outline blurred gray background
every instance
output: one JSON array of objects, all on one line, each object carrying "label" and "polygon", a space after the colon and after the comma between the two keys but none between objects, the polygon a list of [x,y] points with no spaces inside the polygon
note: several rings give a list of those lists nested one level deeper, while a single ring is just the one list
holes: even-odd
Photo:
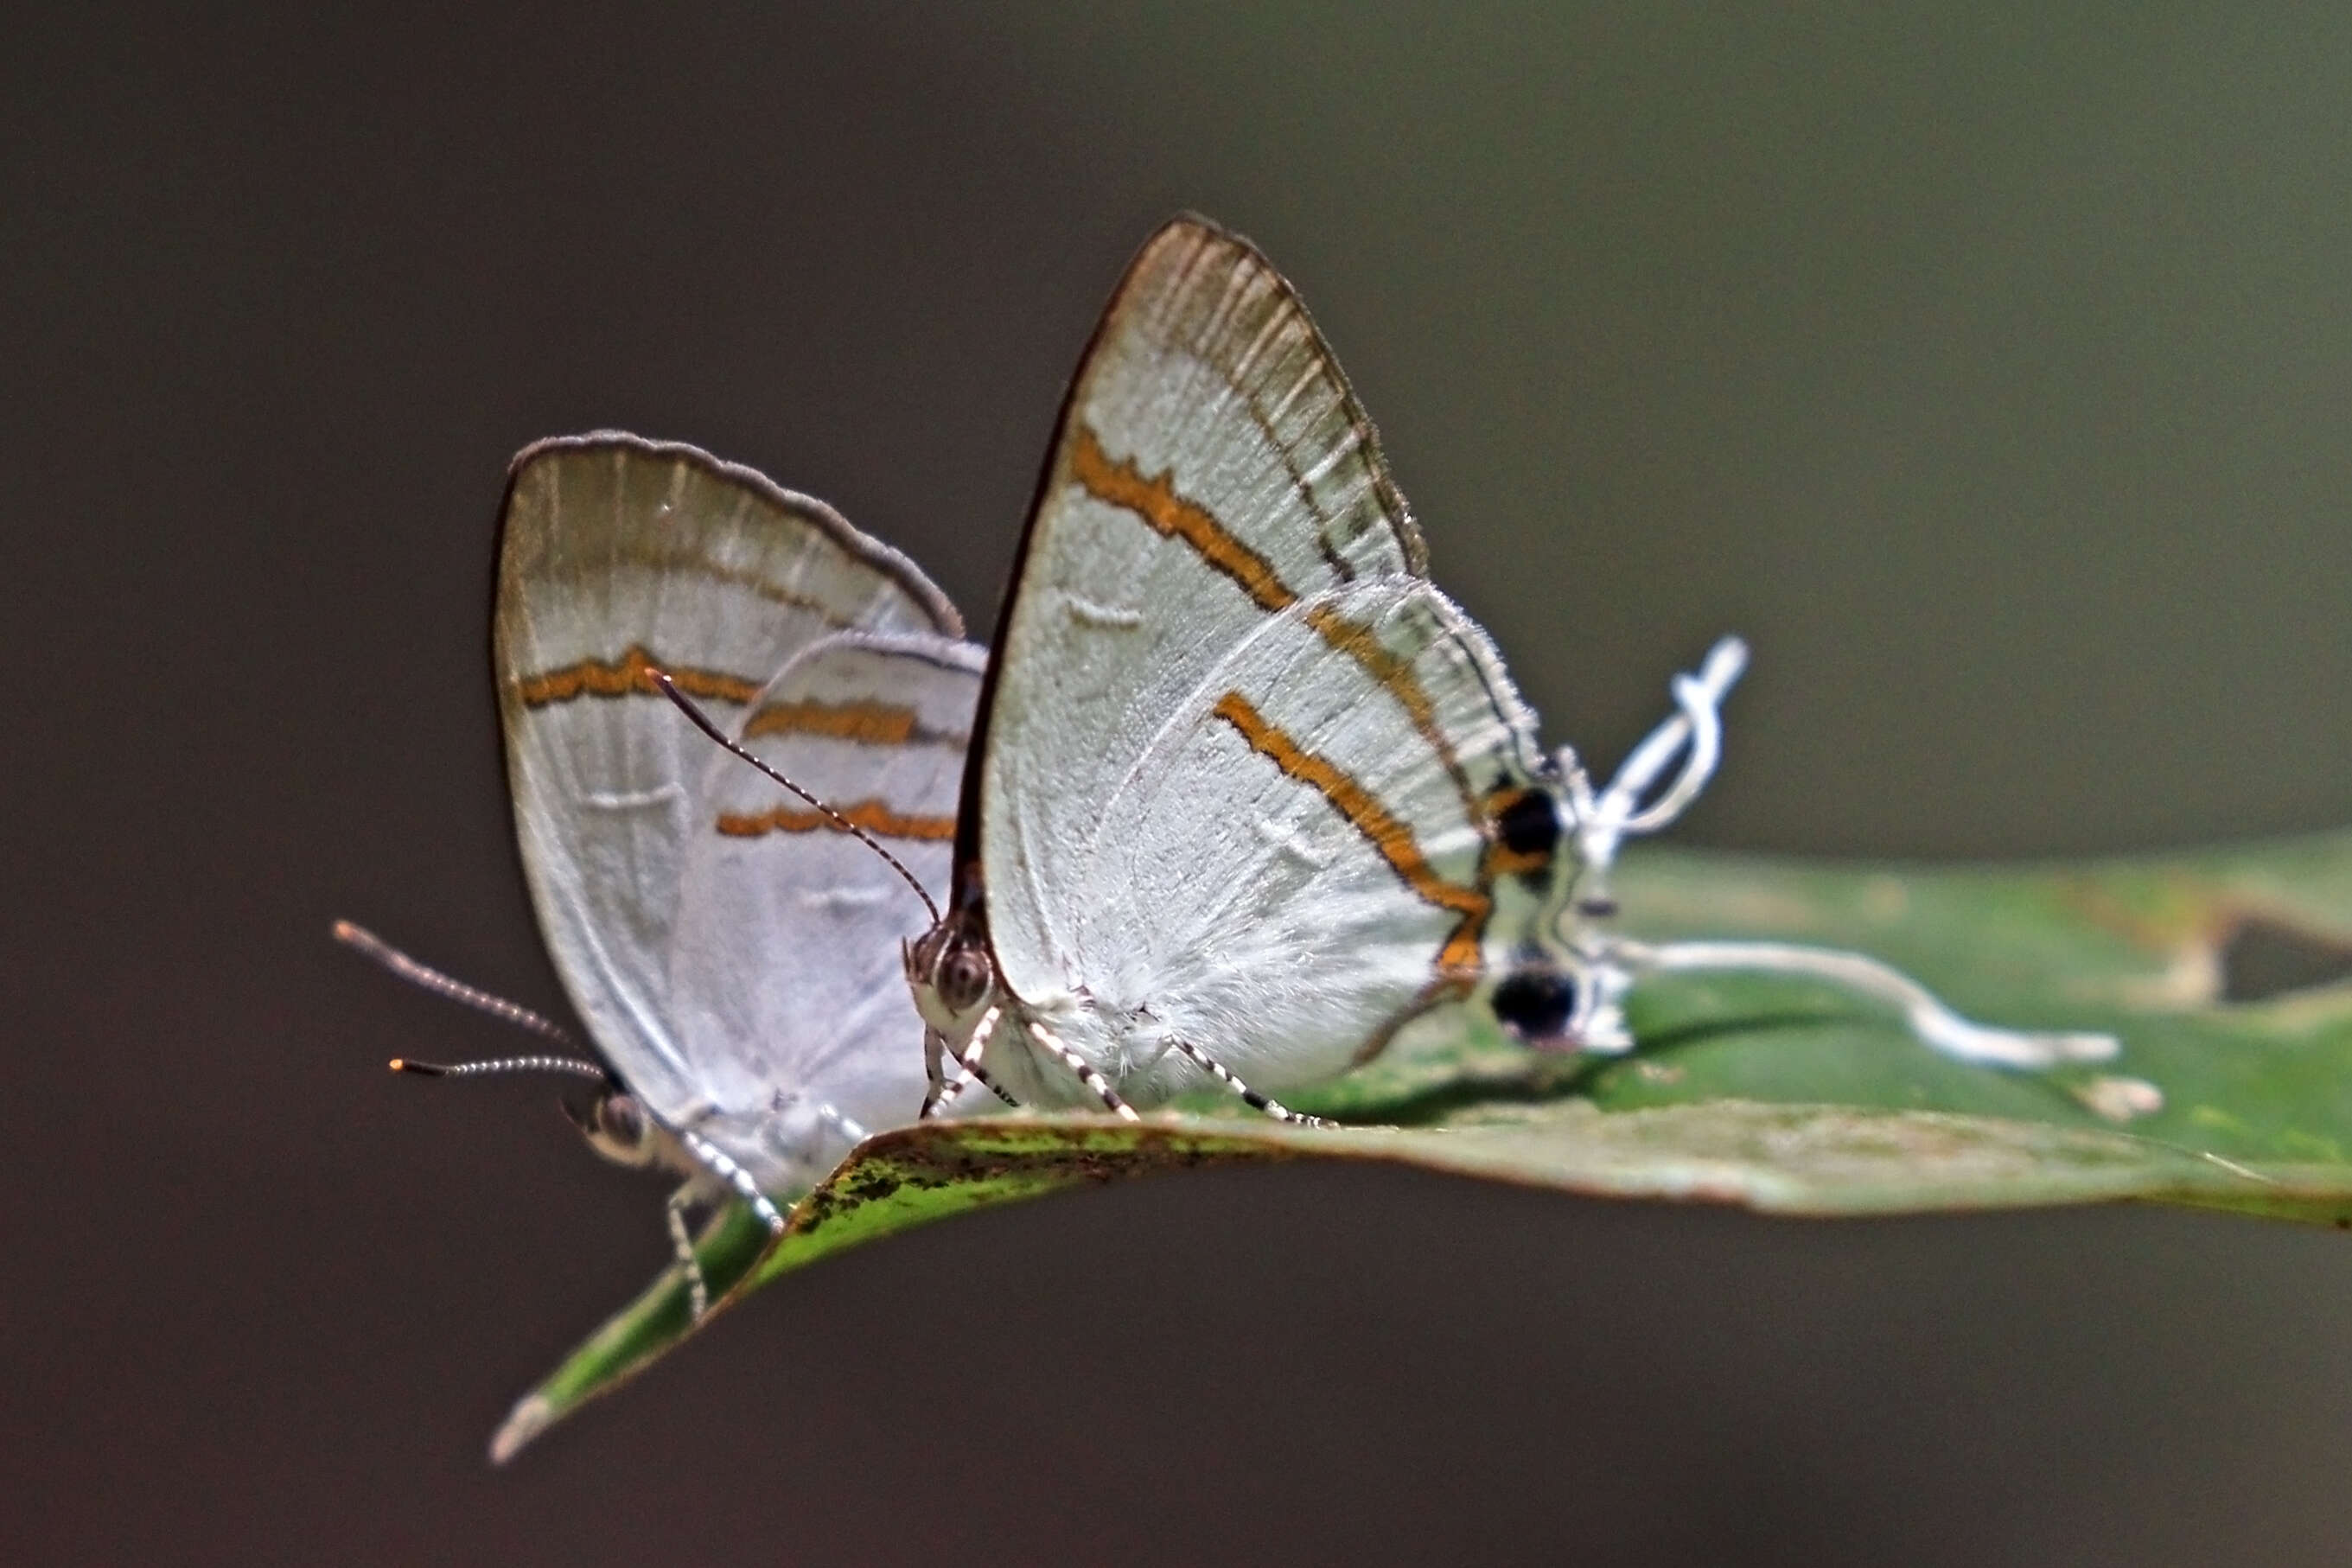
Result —
[{"label": "blurred gray background", "polygon": [[483,1054],[509,1042],[331,947],[329,920],[349,914],[480,983],[557,1006],[510,848],[485,655],[492,519],[506,456],[536,436],[618,424],[751,462],[912,552],[986,630],[1063,380],[1126,256],[1168,212],[1194,206],[1256,237],[1304,289],[1377,419],[1446,586],[1493,630],[1553,735],[1611,759],[1661,711],[1666,679],[1727,627],[1756,644],[1724,774],[1684,839],[1812,854],[1960,857],[2111,850],[2352,822],[2352,649],[2340,614],[2352,553],[2352,13],[2339,6],[1843,5],[1770,14],[1651,4],[1108,8],[947,5],[12,7],[0,21],[0,590],[11,668],[0,995],[8,1135],[0,1352],[0,1498],[14,1557],[258,1563],[1574,1561],[1590,1563],[2337,1563],[2352,1529],[2352,1239],[2168,1213],[2122,1211],[1832,1226],[1577,1202],[1382,1172],[1255,1171],[1102,1193],[929,1230],[793,1279],[501,1474],[481,1454],[506,1404],[663,1263],[658,1188],[594,1163],[537,1088],[436,1089],[383,1075],[389,1054]]}]

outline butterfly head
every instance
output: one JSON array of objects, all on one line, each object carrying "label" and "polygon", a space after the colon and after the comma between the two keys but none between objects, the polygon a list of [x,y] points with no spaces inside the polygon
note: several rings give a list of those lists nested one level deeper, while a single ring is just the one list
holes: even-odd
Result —
[{"label": "butterfly head", "polygon": [[615,1163],[633,1168],[649,1168],[667,1163],[667,1139],[659,1124],[637,1099],[615,1081],[609,1081],[585,1107],[567,1099],[562,1103],[566,1113],[596,1152]]},{"label": "butterfly head", "polygon": [[995,998],[998,988],[996,968],[980,917],[975,912],[960,910],[946,915],[904,951],[906,973],[919,1012],[929,1026],[958,1039],[968,1031],[972,1020]]}]

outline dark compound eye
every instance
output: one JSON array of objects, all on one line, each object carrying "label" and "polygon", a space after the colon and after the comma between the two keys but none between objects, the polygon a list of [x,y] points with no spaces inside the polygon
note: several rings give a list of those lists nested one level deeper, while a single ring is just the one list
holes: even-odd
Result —
[{"label": "dark compound eye", "polygon": [[631,1095],[614,1093],[607,1095],[599,1101],[596,1113],[604,1134],[622,1148],[633,1148],[642,1142],[646,1133],[646,1122],[641,1106]]},{"label": "dark compound eye", "polygon": [[1496,838],[1503,847],[1517,856],[1543,858],[1550,856],[1562,832],[1553,796],[1543,789],[1522,789],[1503,804],[1493,818]]},{"label": "dark compound eye", "polygon": [[984,957],[972,947],[961,947],[947,953],[940,967],[936,986],[940,998],[952,1012],[961,1013],[977,1005],[987,993],[991,983],[990,966]]},{"label": "dark compound eye", "polygon": [[1539,1045],[1559,1040],[1564,1035],[1575,1009],[1577,995],[1573,977],[1554,970],[1528,970],[1514,973],[1496,985],[1490,1003],[1496,1018],[1522,1043]]}]

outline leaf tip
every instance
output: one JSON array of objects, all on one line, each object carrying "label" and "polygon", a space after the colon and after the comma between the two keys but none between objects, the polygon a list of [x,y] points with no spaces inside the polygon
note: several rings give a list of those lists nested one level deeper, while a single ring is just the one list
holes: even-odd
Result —
[{"label": "leaf tip", "polygon": [[502,1466],[554,1423],[558,1414],[552,1404],[542,1395],[534,1394],[520,1401],[491,1438],[488,1453],[492,1465]]}]

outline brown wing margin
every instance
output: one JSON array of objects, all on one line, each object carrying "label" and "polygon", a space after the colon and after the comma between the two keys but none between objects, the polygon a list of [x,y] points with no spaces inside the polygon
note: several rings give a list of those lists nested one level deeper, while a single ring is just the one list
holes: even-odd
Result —
[{"label": "brown wing margin", "polygon": [[551,455],[620,451],[652,461],[679,461],[701,469],[719,479],[751,490],[773,506],[804,516],[846,554],[893,580],[927,614],[941,635],[961,639],[966,633],[962,618],[954,605],[907,555],[856,528],[831,506],[817,499],[782,487],[754,468],[724,460],[691,444],[647,438],[614,428],[571,436],[544,438],[524,447],[510,458],[494,528],[491,620],[495,638],[499,571],[515,489],[523,471],[538,459]]},{"label": "brown wing margin", "polygon": [[1017,613],[1039,522],[1075,435],[1073,417],[1102,343],[1138,302],[1134,293],[1151,263],[1170,246],[1195,246],[1203,255],[1218,249],[1264,268],[1296,310],[1316,353],[1328,368],[1349,425],[1356,432],[1385,514],[1390,520],[1410,569],[1415,575],[1426,575],[1426,548],[1381,455],[1376,430],[1310,313],[1287,279],[1250,240],[1201,216],[1184,212],[1168,221],[1137,251],[1096,323],[1067,386],[1033,493],[1033,499],[1013,561],[976,710],[974,731],[961,789],[950,909],[984,914],[985,892],[980,858],[981,798],[1006,633]]}]

